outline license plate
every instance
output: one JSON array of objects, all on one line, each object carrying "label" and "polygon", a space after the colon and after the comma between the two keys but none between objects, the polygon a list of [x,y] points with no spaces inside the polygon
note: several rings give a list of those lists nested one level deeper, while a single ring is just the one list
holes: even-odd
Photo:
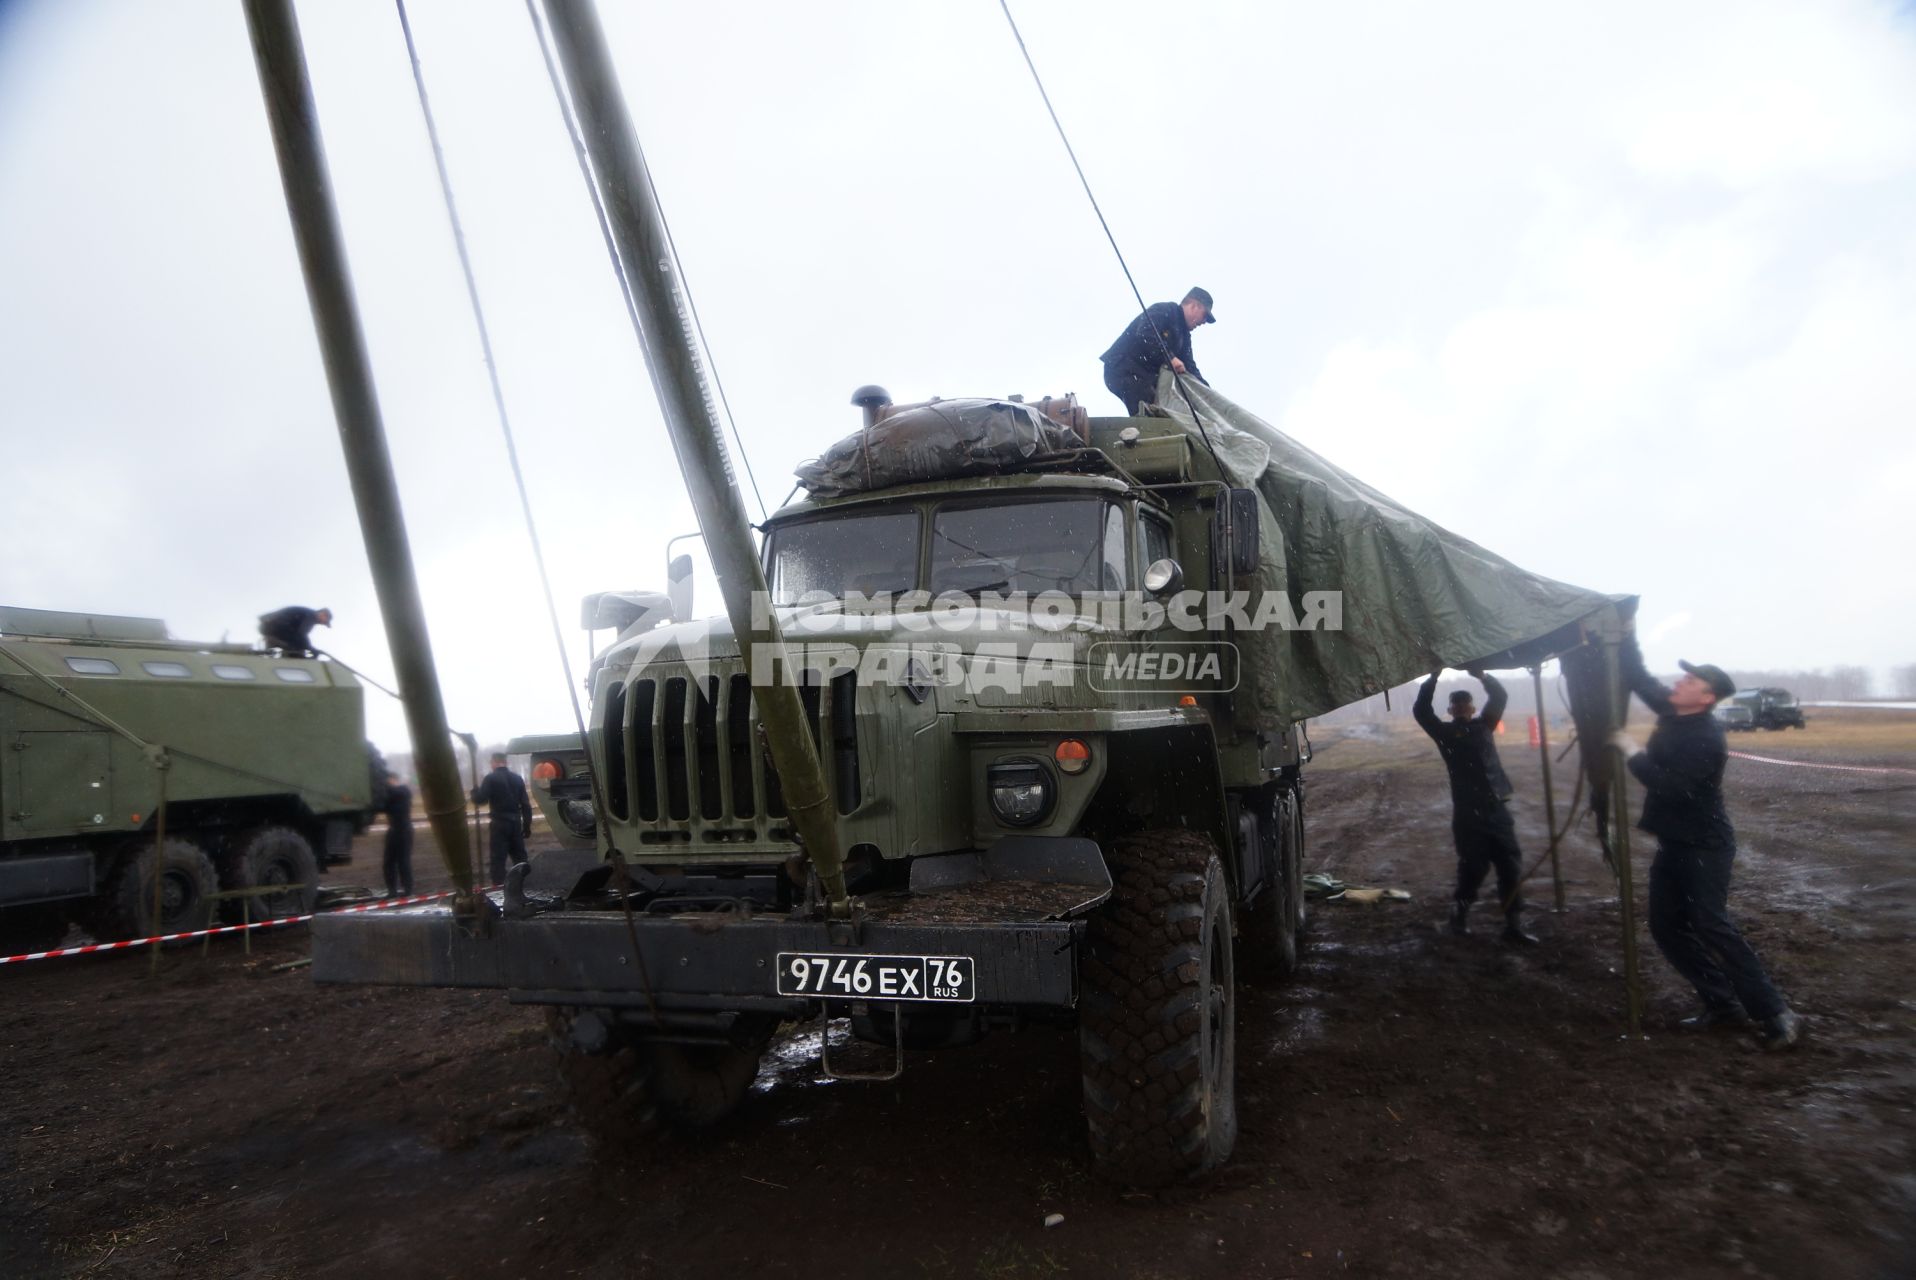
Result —
[{"label": "license plate", "polygon": [[805,996],[904,1001],[969,1002],[974,999],[974,962],[972,957],[850,954],[780,953],[777,958],[777,994],[785,996]]}]

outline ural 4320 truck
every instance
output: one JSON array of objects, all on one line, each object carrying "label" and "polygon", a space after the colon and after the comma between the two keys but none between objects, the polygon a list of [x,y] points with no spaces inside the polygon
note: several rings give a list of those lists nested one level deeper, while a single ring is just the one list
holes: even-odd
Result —
[{"label": "ural 4320 truck", "polygon": [[[1240,589],[1258,564],[1255,516],[1174,421],[1088,418],[1073,403],[958,400],[895,409],[867,388],[871,430],[897,440],[956,430],[974,443],[957,475],[793,502],[765,523],[763,566],[794,665],[759,673],[725,623],[634,621],[595,664],[587,752],[566,736],[523,740],[541,802],[586,805],[596,778],[600,868],[561,896],[509,905],[491,940],[467,938],[447,913],[401,913],[318,941],[316,977],[501,986],[516,1000],[547,1004],[573,1089],[604,1127],[713,1121],[743,1096],[779,1023],[834,1014],[891,1051],[956,1046],[1026,1022],[1076,1026],[1082,1047],[1087,1120],[1098,1159],[1122,1180],[1155,1183],[1216,1164],[1233,1144],[1234,989],[1240,969],[1282,974],[1295,964],[1302,920],[1303,762],[1298,732],[1264,730],[1239,715],[1235,645],[1279,642],[1217,622],[1177,631],[1162,606],[1196,588]],[[776,677],[798,682],[845,853],[853,915],[828,920],[761,741],[753,687]],[[1047,442],[1043,453],[972,475],[980,448],[1012,438]]]},{"label": "ural 4320 truck", "polygon": [[[899,1074],[911,1049],[946,1049],[1029,1023],[1076,1029],[1090,1150],[1103,1173],[1129,1184],[1160,1184],[1219,1165],[1235,1141],[1235,994],[1240,974],[1294,966],[1302,920],[1303,719],[1443,665],[1525,666],[1582,643],[1611,599],[1536,577],[1422,520],[1200,386],[1164,373],[1155,417],[1090,419],[1073,402],[970,398],[894,407],[877,387],[859,392],[863,429],[799,471],[809,496],[776,512],[753,542],[662,218],[590,4],[550,0],[544,7],[633,322],[726,608],[718,623],[646,609],[596,661],[585,733],[536,743],[534,771],[598,844],[591,869],[552,893],[527,893],[527,868],[514,867],[498,900],[474,891],[454,827],[447,856],[463,888],[450,905],[316,920],[315,980],[493,988],[548,1010],[553,1042],[576,1103],[603,1139],[716,1120],[745,1095],[765,1046],[780,1024],[831,1016],[890,1051],[879,1079]],[[285,7],[252,0],[256,55],[350,465],[376,476],[386,466],[296,33]],[[381,569],[402,536],[384,482],[354,489],[388,615],[416,606],[405,565]],[[422,786],[456,804],[457,781],[422,768]],[[824,1036],[822,1069],[848,1075],[842,1049]],[[419,643],[393,630],[396,667],[415,660]]]},{"label": "ural 4320 truck", "polygon": [[[348,859],[352,837],[371,820],[375,786],[384,789],[384,761],[368,758],[360,685],[336,663],[276,656],[243,646],[174,641],[161,620],[0,607],[0,953],[51,946],[74,920],[101,940],[202,927],[207,921],[208,895],[220,888],[298,885],[249,904],[254,919],[310,912],[319,868]],[[161,778],[144,743],[167,754],[165,848],[154,849]],[[154,874],[161,878],[159,915],[154,917]]]}]

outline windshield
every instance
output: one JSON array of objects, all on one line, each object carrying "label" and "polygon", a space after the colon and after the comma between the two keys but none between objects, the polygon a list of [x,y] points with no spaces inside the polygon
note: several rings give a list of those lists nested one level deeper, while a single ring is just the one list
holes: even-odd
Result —
[{"label": "windshield", "polygon": [[[957,502],[940,506],[933,512],[929,593],[1036,593],[1055,591],[1076,594],[1125,590],[1128,583],[1125,520],[1122,506],[1097,496],[987,503]],[[813,518],[779,526],[771,532],[767,555],[773,601],[786,607],[818,592],[829,596],[901,594],[918,588],[920,514],[915,508]]]},{"label": "windshield", "polygon": [[813,592],[839,597],[855,592],[869,596],[910,591],[916,584],[918,564],[919,513],[908,509],[813,519],[778,527],[771,535],[769,556],[772,568],[770,587],[776,605],[792,605]]},{"label": "windshield", "polygon": [[982,505],[942,506],[933,517],[930,590],[933,596],[943,592],[1039,593],[1058,590],[1070,594],[1123,590],[1126,584],[1124,519],[1120,507],[1098,498],[1075,498]]}]

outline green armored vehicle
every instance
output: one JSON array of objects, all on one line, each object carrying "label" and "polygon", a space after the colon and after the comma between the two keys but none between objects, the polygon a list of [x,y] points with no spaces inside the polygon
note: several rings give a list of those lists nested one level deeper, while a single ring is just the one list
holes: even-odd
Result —
[{"label": "green armored vehicle", "polygon": [[[297,885],[247,904],[254,919],[310,911],[320,867],[347,860],[353,836],[367,826],[384,763],[368,757],[360,685],[332,662],[283,657],[242,646],[175,641],[160,620],[0,607],[0,952],[49,946],[74,921],[101,940],[202,927],[209,918],[207,895],[223,888]],[[165,750],[165,848],[154,848],[161,779],[154,762],[157,749]],[[161,879],[159,915],[154,914],[154,875]]]}]

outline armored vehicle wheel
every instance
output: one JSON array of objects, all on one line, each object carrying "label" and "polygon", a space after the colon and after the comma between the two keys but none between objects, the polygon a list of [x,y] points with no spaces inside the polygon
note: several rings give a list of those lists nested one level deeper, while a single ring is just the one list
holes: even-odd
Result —
[{"label": "armored vehicle wheel", "polygon": [[743,1048],[731,1045],[686,1045],[649,1042],[629,1036],[593,1010],[554,1007],[548,1011],[549,1038],[556,1057],[560,1081],[571,1109],[596,1139],[612,1147],[634,1145],[656,1137],[661,1129],[694,1130],[718,1123],[741,1103],[757,1072],[762,1043]]},{"label": "armored vehicle wheel", "polygon": [[[153,841],[146,840],[122,859],[102,900],[98,931],[101,940],[134,938],[205,927],[208,915],[208,895],[216,891],[217,878],[212,861],[198,845],[184,838],[167,838],[163,851],[156,851]],[[160,877],[160,914],[154,919],[154,877]]]},{"label": "armored vehicle wheel", "polygon": [[68,930],[68,920],[64,911],[56,904],[34,904],[0,908],[0,955],[6,955],[49,950],[58,946]]},{"label": "armored vehicle wheel", "polygon": [[251,900],[245,909],[250,920],[273,919],[311,913],[317,897],[318,864],[308,840],[288,827],[268,826],[246,833],[235,845],[231,867],[235,887],[262,887],[272,885],[305,886]]},{"label": "armored vehicle wheel", "polygon": [[1209,838],[1187,830],[1153,830],[1121,838],[1111,847],[1116,886],[1112,897],[1090,920],[1089,943],[1083,964],[1080,1039],[1083,1096],[1092,1152],[1101,1175],[1126,1185],[1159,1186],[1212,1169],[1227,1159],[1236,1138],[1234,1075],[1234,980],[1229,892],[1220,860]]},{"label": "armored vehicle wheel", "polygon": [[1274,786],[1262,791],[1256,815],[1260,857],[1272,882],[1241,914],[1247,968],[1264,975],[1284,978],[1296,972],[1300,959],[1303,914],[1301,806],[1297,792],[1289,786]]}]

